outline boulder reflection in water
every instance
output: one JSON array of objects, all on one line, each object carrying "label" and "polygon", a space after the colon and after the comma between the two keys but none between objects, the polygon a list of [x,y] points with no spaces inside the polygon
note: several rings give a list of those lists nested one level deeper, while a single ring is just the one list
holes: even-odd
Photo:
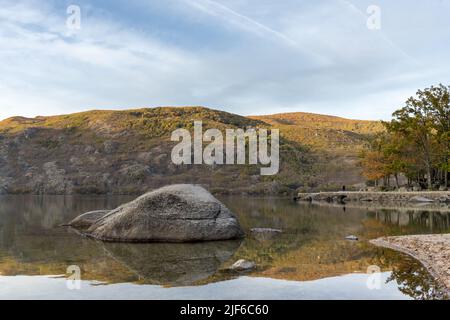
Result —
[{"label": "boulder reflection in water", "polygon": [[104,243],[104,248],[110,255],[114,259],[123,265],[138,276],[142,282],[149,284],[154,284],[168,286],[185,286],[192,285],[199,281],[214,275],[224,262],[230,259],[240,246],[241,241],[221,241],[219,242],[214,242],[183,244],[154,243],[148,244]]}]

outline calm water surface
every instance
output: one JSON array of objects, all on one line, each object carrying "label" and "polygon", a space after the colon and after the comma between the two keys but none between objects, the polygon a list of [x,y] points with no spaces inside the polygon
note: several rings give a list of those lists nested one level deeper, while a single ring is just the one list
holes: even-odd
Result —
[{"label": "calm water surface", "polygon": [[[0,299],[218,299],[443,299],[442,291],[422,266],[415,260],[405,255],[370,245],[368,240],[385,235],[394,235],[450,232],[450,214],[445,211],[436,211],[417,208],[413,210],[398,210],[374,208],[355,208],[295,203],[287,199],[227,197],[220,199],[237,214],[246,232],[255,227],[267,227],[283,229],[285,233],[275,238],[249,237],[242,241],[235,241],[189,244],[121,244],[103,243],[81,237],[73,231],[58,226],[82,213],[98,209],[111,209],[133,198],[127,197],[0,196]],[[239,259],[246,259],[257,262],[258,269],[246,274],[232,274],[225,269]],[[65,279],[68,266],[80,266],[82,281],[81,290],[69,290]],[[378,266],[382,272],[377,275],[368,273],[369,266]],[[349,235],[357,235],[361,241],[352,242],[343,239]]]}]

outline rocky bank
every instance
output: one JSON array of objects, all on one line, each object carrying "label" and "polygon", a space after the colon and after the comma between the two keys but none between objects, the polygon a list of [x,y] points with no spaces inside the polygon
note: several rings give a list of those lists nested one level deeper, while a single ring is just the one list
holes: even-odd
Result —
[{"label": "rocky bank", "polygon": [[430,191],[408,192],[358,192],[343,191],[339,192],[331,192],[309,193],[299,193],[295,199],[299,201],[315,201],[338,202],[377,202],[381,203],[390,202],[428,203],[443,203],[450,204],[450,191]]}]

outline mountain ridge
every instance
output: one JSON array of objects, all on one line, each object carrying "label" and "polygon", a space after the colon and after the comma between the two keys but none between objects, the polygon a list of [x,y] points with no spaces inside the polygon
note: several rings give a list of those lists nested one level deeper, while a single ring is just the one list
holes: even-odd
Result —
[{"label": "mountain ridge", "polygon": [[[362,148],[368,135],[375,133],[380,128],[377,122],[352,120],[337,117],[303,113],[293,113],[264,116],[245,117],[223,111],[194,106],[190,107],[165,107],[122,110],[95,110],[71,114],[45,117],[41,116],[33,118],[13,117],[0,121],[0,192],[8,193],[57,194],[82,194],[99,193],[138,194],[153,188],[172,183],[199,183],[217,193],[286,194],[302,188],[309,190],[337,188],[341,184],[355,185],[363,183],[363,179],[355,166],[356,149]],[[194,121],[203,120],[204,129],[215,128],[221,130],[237,128],[279,128],[281,135],[281,172],[275,177],[258,177],[259,166],[174,166],[170,161],[170,151],[174,144],[170,139],[170,133],[179,128],[192,130]],[[335,164],[329,163],[332,158],[340,158]]]},{"label": "mountain ridge", "polygon": [[40,115],[33,117],[17,116],[13,116],[0,120],[0,126],[4,123],[21,120],[24,121],[29,121],[61,117],[69,115],[77,115],[93,113],[99,113],[103,112],[108,113],[149,110],[154,109],[183,109],[190,108],[194,109],[197,108],[211,110],[231,114],[242,117],[251,119],[280,117],[285,116],[298,115],[325,118],[355,122],[379,123],[381,120],[353,119],[334,115],[300,111],[258,115],[241,115],[208,107],[200,106],[159,106],[157,107],[147,107],[123,109],[93,109],[71,113],[45,116]]}]

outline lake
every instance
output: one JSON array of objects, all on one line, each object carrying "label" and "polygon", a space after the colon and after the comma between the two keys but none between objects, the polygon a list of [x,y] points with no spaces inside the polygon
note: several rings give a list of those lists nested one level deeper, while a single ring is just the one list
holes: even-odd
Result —
[{"label": "lake", "polygon": [[[225,197],[220,198],[238,217],[247,234],[251,228],[264,227],[282,229],[284,233],[275,237],[248,237],[242,241],[233,241],[187,244],[131,244],[105,243],[81,237],[75,231],[59,226],[82,213],[98,209],[111,209],[134,198],[125,196],[0,196],[0,299],[284,299],[446,299],[441,289],[419,262],[406,255],[371,245],[368,240],[386,235],[400,235],[450,232],[450,212],[440,209],[412,208],[386,209],[374,207],[362,208],[303,203],[296,203],[289,199],[269,198]],[[226,269],[240,258],[257,262],[257,269],[245,274],[232,273]],[[67,274],[70,266],[81,270],[81,283],[74,287]],[[344,240],[349,235],[358,235],[359,241]]]}]

